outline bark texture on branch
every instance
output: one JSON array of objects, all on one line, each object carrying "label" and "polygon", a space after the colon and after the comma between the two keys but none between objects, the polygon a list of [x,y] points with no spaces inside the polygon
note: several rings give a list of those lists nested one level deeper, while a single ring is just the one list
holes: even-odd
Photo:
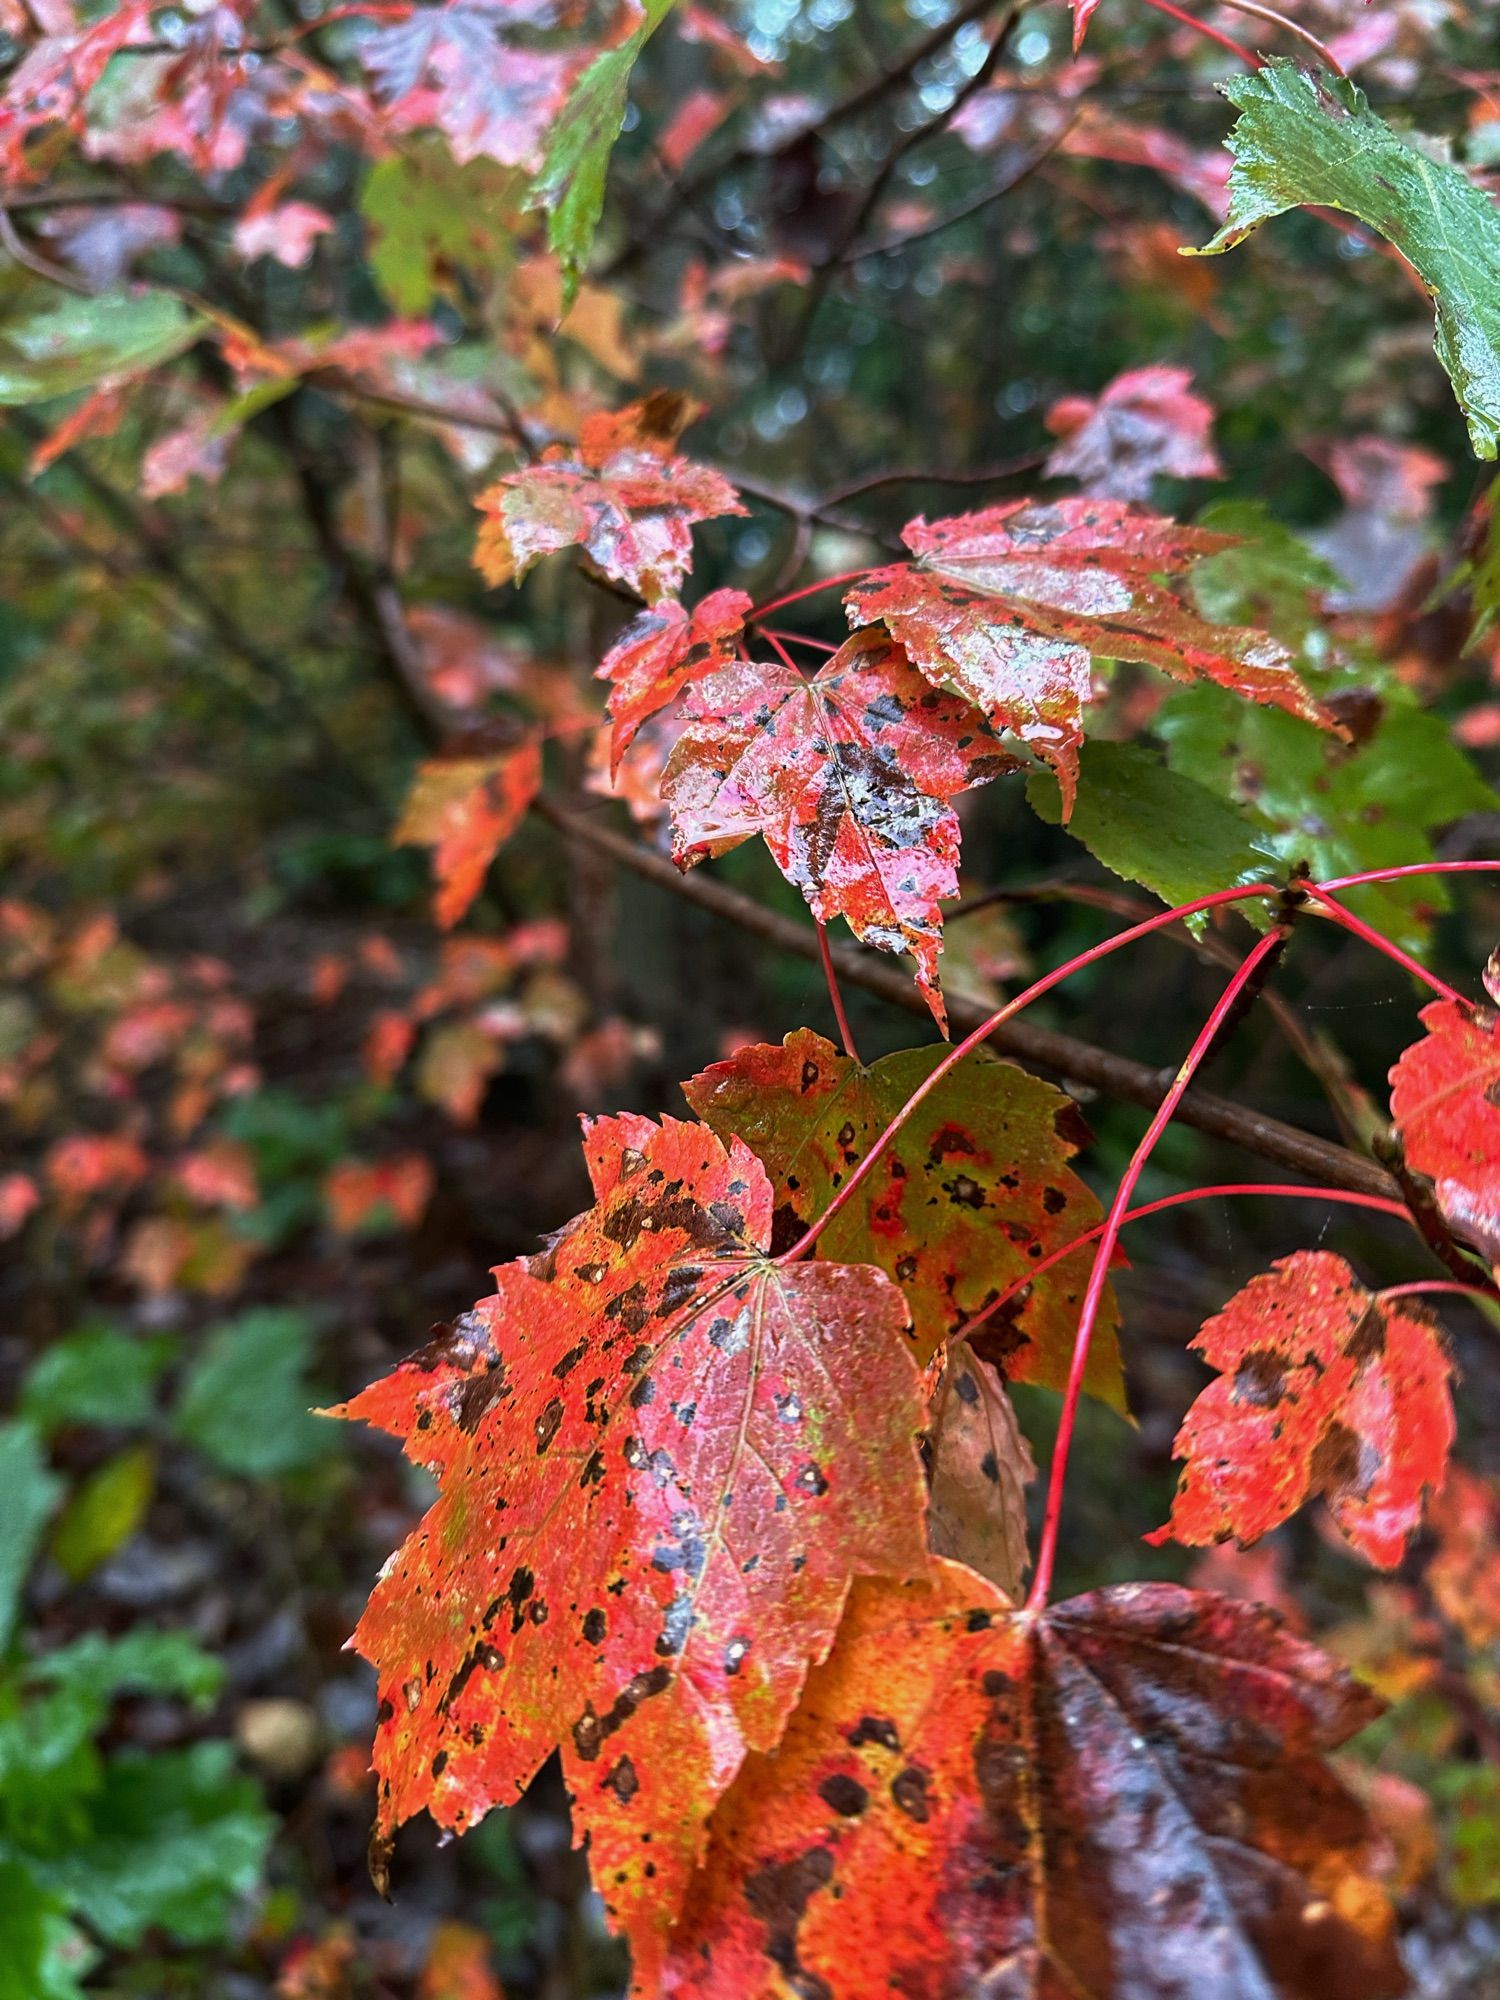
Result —
[{"label": "bark texture on branch", "polygon": [[[1187,1093],[1176,1115],[1182,1122],[1318,1183],[1398,1201],[1405,1200],[1397,1181],[1373,1159],[1216,1094],[1195,1088]],[[624,867],[792,954],[816,963],[819,949],[814,927],[796,923],[707,875],[682,875],[668,858],[543,796],[533,809],[565,836],[611,856]],[[1019,1018],[998,1027],[991,1039],[993,1047],[1059,1079],[1153,1110],[1167,1093],[1173,1075],[1065,1033]],[[928,1007],[906,974],[848,946],[835,946],[832,953],[840,978],[926,1019]],[[965,1033],[978,1026],[990,1012],[982,1004],[952,995],[947,1003],[953,1026]]]}]

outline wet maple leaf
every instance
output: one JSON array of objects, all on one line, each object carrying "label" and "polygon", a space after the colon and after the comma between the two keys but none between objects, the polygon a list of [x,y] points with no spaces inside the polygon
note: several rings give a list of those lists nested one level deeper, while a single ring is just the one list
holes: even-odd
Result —
[{"label": "wet maple leaf", "polygon": [[1158,475],[1179,478],[1222,478],[1223,470],[1211,442],[1213,407],[1192,390],[1189,370],[1154,365],[1125,372],[1110,382],[1097,398],[1075,396],[1061,399],[1047,411],[1047,427],[1061,439],[1044,466],[1047,475],[1073,477],[1089,492],[1123,500],[1147,500]]},{"label": "wet maple leaf", "polygon": [[613,683],[608,706],[613,728],[611,747],[611,777],[641,725],[673,700],[684,687],[730,662],[752,602],[748,595],[736,589],[721,589],[708,595],[690,612],[673,600],[646,609],[624,629],[597,671],[597,677]]},{"label": "wet maple leaf", "polygon": [[585,1148],[597,1204],[561,1231],[546,1252],[498,1268],[496,1293],[341,1411],[395,1433],[439,1481],[440,1498],[379,1579],[354,1641],[379,1670],[379,1839],[424,1806],[444,1825],[462,1829],[518,1794],[558,1746],[600,1890],[644,1963],[657,1947],[702,1844],[708,1814],[747,1752],[776,1742],[810,1664],[825,1655],[854,1575],[922,1568],[924,1492],[914,1439],[926,1416],[899,1291],[878,1270],[815,1261],[778,1270],[765,1258],[774,1195],[762,1167],[739,1141],[726,1148],[706,1126],[622,1116],[585,1125]]},{"label": "wet maple leaf", "polygon": [[[816,1255],[876,1264],[901,1284],[911,1315],[916,1352],[922,1363],[1045,1255],[1094,1227],[1101,1219],[1100,1204],[1069,1163],[1091,1134],[1067,1094],[1014,1065],[975,1054],[963,1062],[933,1091],[898,1134],[858,1195],[834,1218],[815,1244]],[[746,1046],[682,1086],[692,1109],[724,1138],[740,1137],[760,1159],[777,1191],[777,1248],[785,1248],[824,1210],[848,1174],[943,1057],[935,1046],[897,1052],[863,1068],[811,1030],[801,1028],[779,1043]],[[984,1325],[985,1350],[1011,1378],[1060,1389],[1065,1382],[1094,1248],[1087,1246],[1056,1266]],[[1123,1408],[1123,1385],[1109,1297],[1094,1341],[1087,1384],[1092,1393]]]},{"label": "wet maple leaf", "polygon": [[1198,1397],[1179,1430],[1174,1451],[1186,1464],[1169,1524],[1148,1539],[1200,1545],[1229,1539],[1253,1544],[1318,1492],[1326,1497],[1333,1519],[1351,1546],[1376,1566],[1393,1567],[1422,1518],[1424,1493],[1442,1489],[1454,1432],[1449,1363],[1438,1327],[1427,1312],[1407,1298],[1385,1302],[1362,1286],[1345,1260],[1327,1252],[1298,1252],[1256,1277],[1204,1326],[1191,1344],[1221,1376]]},{"label": "wet maple leaf", "polygon": [[1014,767],[1014,760],[967,702],[930,686],[912,668],[903,649],[876,630],[855,634],[810,681],[786,664],[739,663],[687,690],[682,699],[687,724],[664,773],[662,795],[673,817],[675,858],[683,868],[762,833],[773,857],[822,922],[842,914],[863,942],[916,959],[918,981],[938,1022],[946,1020],[938,980],[942,898],[956,895],[959,823],[948,801],[960,791]]},{"label": "wet maple leaf", "polygon": [[1315,2000],[1387,2000],[1405,1988],[1388,1906],[1372,1875],[1380,1848],[1366,1814],[1324,1758],[1381,1712],[1381,1702],[1262,1608],[1166,1584],[1109,1587],[1033,1616],[1013,1614],[1001,1593],[958,1564],[936,1563],[930,1580],[857,1586],[831,1657],[813,1676],[775,1757],[752,1759],[715,1817],[707,1861],[676,1931],[662,1992],[676,2000],[860,2000],[880,1992],[926,2000]]},{"label": "wet maple leaf", "polygon": [[657,420],[661,398],[648,398],[614,415],[597,413],[584,420],[577,447],[548,446],[539,463],[503,476],[476,501],[486,518],[480,528],[475,561],[488,582],[494,586],[522,578],[537,558],[579,545],[603,572],[652,603],[679,590],[691,564],[693,522],[747,511],[724,475],[676,454]]},{"label": "wet maple leaf", "polygon": [[1009,731],[1056,769],[1066,815],[1071,809],[1094,657],[1132,661],[1161,669],[1181,680],[1205,678],[1333,729],[1337,725],[1301,683],[1281,642],[1253,629],[1215,625],[1201,618],[1172,582],[1201,557],[1233,545],[1230,539],[1107,499],[1069,498],[1045,505],[1021,500],[930,524],[919,517],[902,532],[917,561],[873,571],[846,594],[851,623],[883,621],[933,683],[955,688],[977,706],[997,730]]},{"label": "wet maple leaf", "polygon": [[1442,999],[1424,1008],[1420,1017],[1428,1033],[1404,1052],[1391,1072],[1391,1110],[1408,1166],[1432,1181],[1441,1212],[1457,1234],[1475,1246],[1492,1265],[1500,1266],[1500,1012],[1485,1008],[1469,1009]]},{"label": "wet maple leaf", "polygon": [[1025,1492],[1037,1469],[1000,1375],[962,1340],[950,1348],[934,1398],[929,1438],[931,1481],[929,1500],[929,1544],[936,1554],[958,1560],[996,1584],[1008,1597],[1017,1598],[1030,1563]]},{"label": "wet maple leaf", "polygon": [[420,766],[393,837],[394,843],[424,845],[433,848],[433,868],[439,887],[434,906],[435,921],[450,929],[467,911],[479,893],[489,866],[502,844],[512,835],[540,788],[542,768],[540,745],[532,739],[506,751],[491,755],[430,760]]}]

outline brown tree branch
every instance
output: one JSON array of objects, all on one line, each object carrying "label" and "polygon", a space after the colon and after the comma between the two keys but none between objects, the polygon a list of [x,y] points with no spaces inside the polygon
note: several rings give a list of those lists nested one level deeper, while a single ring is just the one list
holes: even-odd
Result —
[{"label": "brown tree branch", "polygon": [[[1186,1096],[1178,1113],[1180,1121],[1318,1183],[1395,1200],[1405,1198],[1396,1181],[1375,1161],[1304,1130],[1214,1094],[1194,1088]],[[715,879],[695,873],[683,876],[666,857],[544,796],[532,808],[566,838],[605,853],[640,876],[796,956],[816,963],[819,955],[815,929],[790,920]],[[994,1047],[1075,1086],[1085,1086],[1149,1109],[1160,1105],[1173,1076],[1062,1032],[1019,1019],[1004,1024],[993,1036]],[[839,977],[909,1012],[927,1017],[926,1003],[907,975],[845,945],[832,951]],[[988,1017],[984,1005],[953,995],[948,1006],[954,1027],[967,1032]]]}]

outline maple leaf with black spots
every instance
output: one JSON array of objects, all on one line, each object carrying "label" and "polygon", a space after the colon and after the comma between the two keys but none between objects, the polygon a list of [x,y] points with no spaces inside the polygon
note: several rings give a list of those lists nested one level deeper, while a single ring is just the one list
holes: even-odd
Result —
[{"label": "maple leaf with black spots", "polygon": [[737,663],[686,691],[682,699],[686,725],[664,773],[662,795],[672,815],[675,857],[684,868],[761,833],[784,876],[799,888],[820,922],[842,914],[863,943],[914,956],[919,985],[940,1024],[946,1022],[938,976],[942,899],[956,895],[959,823],[949,801],[959,792],[1014,767],[1015,760],[967,702],[922,680],[899,645],[875,630],[856,634],[809,680],[788,664]]},{"label": "maple leaf with black spots", "polygon": [[752,1153],[699,1125],[622,1116],[587,1126],[585,1148],[597,1203],[558,1234],[546,1252],[498,1268],[495,1294],[340,1412],[391,1430],[437,1479],[441,1497],[378,1581],[354,1642],[380,1673],[378,1839],[425,1806],[442,1825],[463,1829],[518,1794],[558,1746],[602,1894],[644,1961],[670,1918],[701,1846],[706,1818],[747,1751],[775,1743],[810,1665],[827,1652],[851,1580],[861,1573],[922,1567],[924,1495],[915,1442],[926,1415],[899,1290],[874,1268],[814,1262],[778,1269],[767,1260],[773,1189]]},{"label": "maple leaf with black spots", "polygon": [[1386,1301],[1364,1289],[1345,1260],[1327,1252],[1298,1252],[1254,1279],[1202,1328],[1191,1344],[1220,1375],[1191,1406],[1174,1446],[1186,1466],[1168,1525],[1149,1539],[1201,1545],[1230,1539],[1252,1544],[1320,1492],[1326,1497],[1333,1520],[1351,1546],[1374,1565],[1393,1568],[1422,1519],[1424,1494],[1442,1489],[1454,1433],[1450,1364],[1435,1320],[1409,1297]]},{"label": "maple leaf with black spots", "polygon": [[959,1564],[935,1563],[930,1579],[857,1585],[831,1658],[815,1672],[777,1754],[750,1760],[714,1818],[708,1858],[675,1932],[662,1992],[673,2000],[861,2000],[887,1993],[929,2000],[1387,2000],[1404,1990],[1391,1913],[1375,1877],[1381,1842],[1325,1757],[1380,1713],[1381,1702],[1264,1608],[1167,1584],[1113,1586],[1035,1614],[1016,1614],[996,1589]]},{"label": "maple leaf with black spots", "polygon": [[652,604],[679,591],[691,564],[693,522],[746,512],[730,482],[722,474],[673,452],[674,426],[664,434],[660,411],[668,399],[650,397],[615,414],[597,413],[584,420],[576,448],[549,445],[538,464],[505,475],[478,498],[484,516],[474,559],[492,586],[520,580],[539,557],[578,545],[601,571]]},{"label": "maple leaf with black spots", "polygon": [[613,728],[611,743],[611,778],[643,723],[671,703],[684,687],[730,662],[753,602],[745,592],[723,588],[710,594],[690,611],[675,601],[665,601],[644,611],[623,630],[597,670],[597,677],[612,683],[608,709]]},{"label": "maple leaf with black spots", "polygon": [[875,570],[851,588],[845,599],[851,623],[883,622],[934,685],[954,688],[978,707],[997,731],[1009,732],[1056,770],[1066,816],[1076,790],[1078,753],[1096,658],[1138,662],[1185,680],[1205,678],[1334,730],[1335,721],[1303,686],[1282,643],[1258,630],[1212,624],[1197,613],[1174,583],[1200,558],[1231,546],[1233,540],[1107,499],[1071,498],[1045,504],[1019,500],[930,524],[919,517],[902,531],[916,561]]},{"label": "maple leaf with black spots", "polygon": [[[1100,1205],[1070,1163],[1091,1135],[1074,1102],[1064,1092],[1018,1067],[975,1052],[935,1088],[885,1151],[860,1192],[835,1215],[816,1241],[816,1254],[877,1265],[901,1285],[911,1313],[914,1344],[923,1363],[1013,1286],[1017,1296],[988,1318],[978,1338],[1010,1378],[1060,1390],[1067,1378],[1079,1311],[1094,1256],[1089,1244],[1027,1284],[1032,1266],[1100,1223]],[[741,1137],[766,1167],[776,1189],[778,1246],[789,1246],[823,1211],[899,1110],[943,1058],[938,1047],[900,1051],[863,1068],[810,1029],[801,1029],[777,1043],[746,1046],[682,1086],[692,1108],[724,1138]],[[1125,1401],[1110,1295],[1091,1349],[1087,1388],[1120,1409]]]}]

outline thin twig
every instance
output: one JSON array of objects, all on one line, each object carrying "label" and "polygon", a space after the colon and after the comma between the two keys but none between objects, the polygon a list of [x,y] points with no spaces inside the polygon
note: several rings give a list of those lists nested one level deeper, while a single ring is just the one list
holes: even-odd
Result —
[{"label": "thin twig", "polygon": [[858,1064],[861,1060],[848,1019],[837,973],[828,940],[826,925],[819,921],[816,925],[819,952],[831,1002],[844,1053]]}]

